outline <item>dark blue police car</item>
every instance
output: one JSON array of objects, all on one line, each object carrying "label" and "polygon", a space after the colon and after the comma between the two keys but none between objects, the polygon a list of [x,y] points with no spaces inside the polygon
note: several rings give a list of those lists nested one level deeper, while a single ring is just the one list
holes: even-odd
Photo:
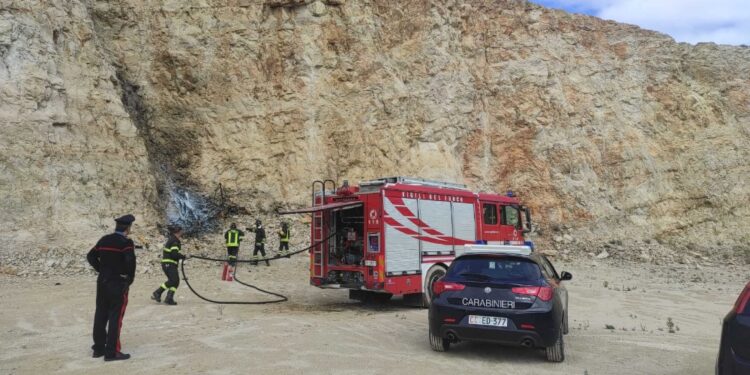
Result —
[{"label": "dark blue police car", "polygon": [[534,348],[544,348],[548,361],[561,362],[565,358],[563,335],[568,333],[568,296],[562,282],[573,277],[569,272],[558,273],[546,257],[521,246],[475,245],[459,250],[445,276],[433,284],[433,294],[429,312],[429,341],[434,351],[447,351],[452,343],[463,341],[479,341]]}]

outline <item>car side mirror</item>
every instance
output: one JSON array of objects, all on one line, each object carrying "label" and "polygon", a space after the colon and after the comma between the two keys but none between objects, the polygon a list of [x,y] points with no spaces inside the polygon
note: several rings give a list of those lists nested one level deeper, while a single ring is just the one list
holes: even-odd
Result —
[{"label": "car side mirror", "polygon": [[568,272],[564,271],[561,274],[561,280],[564,281],[571,280],[572,278],[572,274]]}]

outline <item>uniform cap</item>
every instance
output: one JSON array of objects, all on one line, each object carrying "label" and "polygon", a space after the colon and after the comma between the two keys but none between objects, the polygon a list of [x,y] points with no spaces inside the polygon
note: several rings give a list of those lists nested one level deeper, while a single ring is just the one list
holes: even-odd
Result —
[{"label": "uniform cap", "polygon": [[115,219],[115,222],[119,224],[126,225],[130,225],[135,221],[135,217],[131,214],[126,214],[128,215],[125,215]]}]

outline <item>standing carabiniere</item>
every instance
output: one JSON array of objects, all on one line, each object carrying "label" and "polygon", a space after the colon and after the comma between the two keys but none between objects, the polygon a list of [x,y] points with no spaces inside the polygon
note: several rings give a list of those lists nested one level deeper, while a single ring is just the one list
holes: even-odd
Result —
[{"label": "standing carabiniere", "polygon": [[93,357],[98,358],[104,356],[104,361],[124,360],[129,359],[130,355],[121,352],[120,334],[122,325],[122,320],[127,306],[129,286],[134,282],[136,266],[136,259],[133,242],[128,236],[135,217],[129,214],[115,219],[116,225],[114,233],[103,236],[87,254],[87,259],[89,263],[98,273],[96,295],[96,308],[93,329]]}]

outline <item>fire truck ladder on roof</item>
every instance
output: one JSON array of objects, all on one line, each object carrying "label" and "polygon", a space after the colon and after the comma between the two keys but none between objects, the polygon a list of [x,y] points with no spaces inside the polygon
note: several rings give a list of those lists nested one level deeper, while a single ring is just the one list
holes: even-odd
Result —
[{"label": "fire truck ladder on roof", "polygon": [[[311,266],[311,273],[313,277],[323,277],[324,263],[324,249],[327,248],[327,241],[323,241],[325,235],[323,210],[313,212],[312,223],[312,243],[316,245],[312,248],[313,258]],[[312,206],[322,205],[326,204],[326,188],[329,182],[332,186],[331,192],[333,193],[336,188],[336,182],[329,179],[323,181],[317,180],[312,183]],[[315,189],[319,184],[320,190]]]},{"label": "fire truck ladder on roof", "polygon": [[467,190],[468,189],[466,185],[462,184],[433,180],[409,177],[398,176],[396,177],[388,177],[362,182],[361,181],[360,186],[381,185],[388,183],[396,183],[414,185],[418,185],[442,188],[446,188]]}]

